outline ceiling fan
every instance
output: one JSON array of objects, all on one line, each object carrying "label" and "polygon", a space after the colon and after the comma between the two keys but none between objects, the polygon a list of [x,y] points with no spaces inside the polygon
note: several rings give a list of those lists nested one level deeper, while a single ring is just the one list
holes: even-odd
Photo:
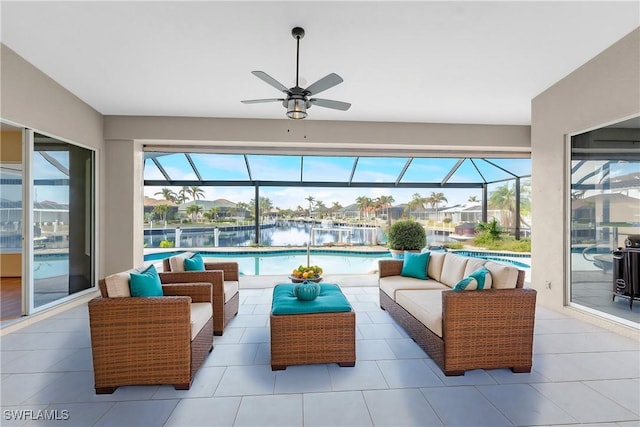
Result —
[{"label": "ceiling fan", "polygon": [[296,63],[296,83],[294,87],[288,88],[278,81],[263,71],[251,71],[254,75],[287,95],[286,98],[276,98],[264,99],[242,100],[241,102],[247,104],[273,102],[282,102],[282,104],[287,110],[287,117],[294,119],[303,119],[307,117],[307,109],[315,105],[327,108],[345,111],[349,109],[352,104],[344,102],[311,97],[314,95],[340,84],[343,80],[339,75],[332,73],[320,79],[306,88],[301,88],[298,83],[299,73],[299,48],[300,40],[304,37],[305,33],[304,29],[300,27],[296,27],[292,29],[292,35],[296,40],[297,44]]}]

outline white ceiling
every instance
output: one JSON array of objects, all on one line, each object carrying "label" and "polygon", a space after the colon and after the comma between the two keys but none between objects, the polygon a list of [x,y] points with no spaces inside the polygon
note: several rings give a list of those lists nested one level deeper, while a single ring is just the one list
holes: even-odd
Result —
[{"label": "white ceiling", "polygon": [[285,110],[280,103],[244,105],[239,100],[280,97],[281,93],[249,73],[261,69],[288,87],[294,86],[296,45],[290,30],[297,25],[307,30],[300,47],[300,74],[303,87],[334,71],[344,79],[343,83],[322,93],[320,97],[353,103],[347,113],[313,106],[307,120],[326,120],[514,124],[530,124],[530,100],[640,25],[640,1],[620,2],[452,2],[361,2],[273,2],[267,1],[197,2],[1,2],[1,41],[101,113],[107,115],[155,115],[285,119]]}]

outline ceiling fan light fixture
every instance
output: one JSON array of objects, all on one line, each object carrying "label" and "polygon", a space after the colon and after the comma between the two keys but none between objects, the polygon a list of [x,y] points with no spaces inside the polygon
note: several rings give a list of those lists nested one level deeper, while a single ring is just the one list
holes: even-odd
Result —
[{"label": "ceiling fan light fixture", "polygon": [[299,87],[299,78],[300,40],[305,36],[305,31],[300,27],[296,27],[292,29],[292,35],[296,42],[296,75],[294,87],[288,88],[268,74],[263,71],[253,71],[251,73],[287,96],[284,98],[276,98],[262,99],[242,100],[241,102],[247,104],[252,104],[270,102],[280,102],[286,109],[286,116],[291,119],[298,120],[307,118],[307,109],[314,105],[325,108],[344,111],[348,110],[352,104],[339,101],[310,97],[331,88],[343,82],[343,79],[335,73],[331,73],[305,88]]},{"label": "ceiling fan light fixture", "polygon": [[303,119],[307,117],[306,106],[306,101],[303,99],[289,99],[287,102],[287,112],[286,114],[288,118],[293,119]]}]

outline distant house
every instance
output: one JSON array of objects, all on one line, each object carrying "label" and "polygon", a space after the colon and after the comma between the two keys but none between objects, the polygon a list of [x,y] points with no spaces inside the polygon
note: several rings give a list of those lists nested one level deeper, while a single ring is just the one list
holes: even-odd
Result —
[{"label": "distant house", "polygon": [[482,221],[482,204],[479,202],[469,202],[467,203],[454,205],[450,207],[443,208],[439,212],[441,219],[450,218],[452,223],[477,223]]},{"label": "distant house", "polygon": [[358,219],[361,215],[360,209],[356,203],[341,208],[334,213],[334,217],[339,218],[350,219],[348,218],[354,219]]},{"label": "distant house", "polygon": [[178,212],[178,205],[172,201],[161,199],[156,199],[149,197],[145,196],[143,204],[144,208],[144,213],[146,217],[147,214],[151,215],[155,207],[159,205],[165,205],[169,206],[167,213],[167,219],[175,217]]},{"label": "distant house", "polygon": [[217,199],[212,201],[204,200],[190,201],[179,205],[177,209],[180,216],[188,216],[187,210],[190,205],[198,205],[202,207],[199,217],[202,218],[202,214],[209,211],[213,208],[218,208],[217,214],[218,218],[237,217],[245,217],[247,212],[245,209],[238,210],[236,204],[226,199]]}]

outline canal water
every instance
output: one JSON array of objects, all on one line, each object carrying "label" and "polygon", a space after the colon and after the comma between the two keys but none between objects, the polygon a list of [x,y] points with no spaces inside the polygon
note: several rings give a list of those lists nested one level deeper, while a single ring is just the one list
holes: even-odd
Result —
[{"label": "canal water", "polygon": [[[380,228],[374,227],[322,227],[318,224],[299,222],[279,221],[275,223],[262,225],[260,232],[260,244],[264,246],[304,246],[309,242],[314,246],[318,246],[334,244],[361,245],[386,245],[386,237]],[[162,240],[167,240],[173,243],[175,247],[183,248],[224,247],[240,247],[253,245],[255,240],[255,230],[252,224],[230,228],[223,228],[219,229],[198,227],[191,228],[187,227],[180,228],[180,242],[176,245],[176,232],[175,228],[144,230],[144,243],[146,248],[158,248]],[[446,236],[429,231],[427,238],[428,242],[449,240]]]}]

